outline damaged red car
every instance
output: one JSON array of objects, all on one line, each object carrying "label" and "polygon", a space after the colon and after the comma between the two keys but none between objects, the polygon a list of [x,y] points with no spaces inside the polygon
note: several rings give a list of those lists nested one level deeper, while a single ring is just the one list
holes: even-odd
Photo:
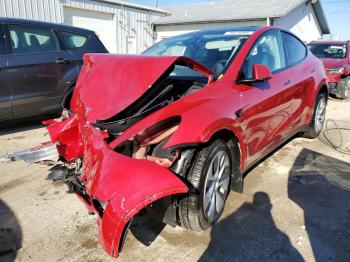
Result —
[{"label": "damaged red car", "polygon": [[314,41],[307,45],[310,50],[314,55],[322,60],[324,64],[326,70],[327,80],[329,87],[329,92],[339,98],[346,100],[350,95],[350,41]]},{"label": "damaged red car", "polygon": [[328,92],[323,65],[295,35],[283,29],[274,27],[233,27],[199,31],[167,39],[156,44],[141,55],[85,54],[83,67],[70,102],[70,116],[66,120],[54,122],[48,127],[52,141],[56,143],[61,157],[72,174],[69,181],[70,188],[75,191],[90,211],[98,214],[99,237],[104,250],[113,257],[118,256],[132,219],[142,209],[158,215],[165,223],[198,231],[205,230],[218,221],[230,190],[243,192],[243,175],[260,160],[287,140],[297,135],[312,138],[318,137],[324,123]]}]

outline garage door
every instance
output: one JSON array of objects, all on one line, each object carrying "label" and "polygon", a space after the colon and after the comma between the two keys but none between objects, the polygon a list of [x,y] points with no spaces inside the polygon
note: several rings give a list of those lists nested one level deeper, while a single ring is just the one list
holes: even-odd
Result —
[{"label": "garage door", "polygon": [[98,36],[108,50],[113,53],[117,52],[116,39],[116,24],[114,20],[114,15],[108,13],[98,12],[80,9],[64,7],[63,12],[64,10],[64,22],[65,24],[88,29],[95,31]]}]

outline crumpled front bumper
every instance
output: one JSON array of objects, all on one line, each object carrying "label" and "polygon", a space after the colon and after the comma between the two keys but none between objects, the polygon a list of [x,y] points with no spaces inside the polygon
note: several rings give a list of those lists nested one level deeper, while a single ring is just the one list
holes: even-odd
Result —
[{"label": "crumpled front bumper", "polygon": [[[99,239],[105,251],[113,257],[117,257],[122,243],[127,230],[127,225],[131,220],[140,210],[158,199],[171,195],[184,193],[188,192],[188,187],[182,180],[169,170],[150,161],[142,159],[135,159],[125,156],[114,151],[109,147],[105,140],[105,134],[88,123],[79,122],[79,130],[83,151],[83,174],[79,177],[78,182],[80,188],[78,194],[87,206],[89,210],[99,213],[98,226],[99,224]],[[106,203],[103,211],[99,210],[95,203]],[[61,139],[60,144],[65,143]]]},{"label": "crumpled front bumper", "polygon": [[338,94],[339,92],[338,87],[341,80],[341,75],[342,74],[338,73],[333,74],[327,73],[326,78],[329,88],[329,92],[333,94]]}]

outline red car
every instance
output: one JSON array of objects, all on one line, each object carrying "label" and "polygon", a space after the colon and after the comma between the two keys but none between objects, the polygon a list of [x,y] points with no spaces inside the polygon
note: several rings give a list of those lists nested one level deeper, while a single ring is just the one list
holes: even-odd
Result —
[{"label": "red car", "polygon": [[328,92],[323,65],[295,35],[283,29],[274,27],[233,27],[200,31],[167,39],[156,44],[141,55],[121,55],[87,54],[84,58],[84,64],[70,103],[71,117],[61,122],[54,122],[48,127],[52,141],[56,142],[59,153],[75,176],[71,177],[69,186],[78,194],[89,210],[98,214],[99,237],[104,250],[116,258],[120,251],[132,218],[142,209],[158,214],[165,223],[198,231],[205,230],[218,221],[230,190],[243,191],[243,174],[264,157],[291,137],[298,135],[313,138],[318,136],[324,123]]},{"label": "red car", "polygon": [[350,94],[350,41],[313,41],[308,46],[312,53],[323,61],[326,71],[327,79],[329,86],[329,92],[335,95],[339,98],[346,100]]}]

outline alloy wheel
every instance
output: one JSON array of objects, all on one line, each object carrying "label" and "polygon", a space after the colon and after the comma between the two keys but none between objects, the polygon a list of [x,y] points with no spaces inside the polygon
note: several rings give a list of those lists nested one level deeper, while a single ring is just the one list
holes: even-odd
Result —
[{"label": "alloy wheel", "polygon": [[350,89],[350,80],[348,80],[346,85],[345,88],[344,93],[344,97],[346,97],[346,99],[349,95]]},{"label": "alloy wheel", "polygon": [[324,97],[322,97],[322,98],[319,102],[316,109],[315,116],[315,129],[316,133],[320,133],[322,129],[325,120],[326,106],[326,102]]},{"label": "alloy wheel", "polygon": [[204,209],[204,213],[206,217],[210,222],[214,221],[221,215],[228,192],[229,191],[230,175],[231,174],[229,157],[228,153],[224,151],[219,151],[213,158],[210,164],[207,172],[206,179],[204,187],[203,204]]}]

